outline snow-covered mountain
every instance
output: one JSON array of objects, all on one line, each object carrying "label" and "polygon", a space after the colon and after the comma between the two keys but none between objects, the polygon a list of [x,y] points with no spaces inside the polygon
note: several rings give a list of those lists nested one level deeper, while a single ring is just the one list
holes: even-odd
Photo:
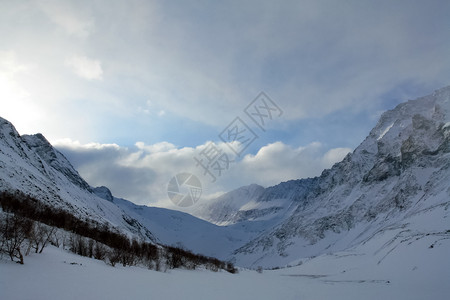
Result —
[{"label": "snow-covered mountain", "polygon": [[134,235],[148,240],[157,241],[148,229],[133,220],[121,209],[116,205],[97,196],[94,189],[84,180],[80,176],[67,159],[48,142],[42,134],[20,136],[12,124],[0,117],[0,191],[13,191],[18,190],[34,197],[52,206],[64,209],[85,220],[94,220],[102,224],[107,224],[130,235]]},{"label": "snow-covered mountain", "polygon": [[151,242],[186,248],[195,252],[224,259],[238,247],[243,245],[250,239],[256,236],[256,232],[227,227],[218,226],[185,213],[156,207],[139,206],[123,199],[115,198],[107,187],[92,187],[84,180],[80,176],[63,154],[54,148],[41,134],[21,136],[10,122],[0,118],[0,191],[14,191],[18,190],[54,207],[62,208],[82,219],[95,221],[101,224],[107,224],[111,227],[130,236],[134,236]]},{"label": "snow-covered mountain", "polygon": [[447,210],[450,204],[450,87],[446,87],[428,96],[404,103],[383,114],[378,123],[361,145],[339,162],[316,178],[289,181],[266,189],[256,186],[244,187],[228,193],[198,209],[196,215],[218,224],[237,224],[250,221],[265,223],[265,231],[256,238],[234,251],[233,255],[239,265],[254,266],[261,265],[267,267],[285,265],[300,257],[306,257],[350,249],[387,230],[402,230],[401,238],[432,236],[449,238],[450,221]]},{"label": "snow-covered mountain", "polygon": [[91,188],[80,176],[63,154],[53,148],[41,134],[20,136],[10,122],[0,118],[0,190],[19,190],[51,205],[65,209],[79,217],[109,224],[118,230],[153,242],[181,246],[196,252],[224,259],[232,259],[237,265],[271,267],[299,263],[306,257],[364,248],[365,244],[378,245],[374,252],[388,254],[405,241],[414,246],[416,240],[427,239],[435,248],[450,238],[449,206],[450,200],[450,86],[428,96],[404,103],[383,114],[378,123],[359,147],[330,169],[326,170],[318,177],[284,182],[269,188],[253,185],[243,187],[196,207],[195,213],[200,219],[185,213],[159,208],[136,205],[126,200],[115,198],[106,187]]}]

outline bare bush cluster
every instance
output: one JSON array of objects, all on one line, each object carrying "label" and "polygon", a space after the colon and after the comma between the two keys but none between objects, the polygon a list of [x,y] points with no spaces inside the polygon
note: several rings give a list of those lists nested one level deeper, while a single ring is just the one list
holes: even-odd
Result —
[{"label": "bare bush cluster", "polygon": [[23,264],[24,262],[24,255],[28,255],[32,250],[36,253],[41,253],[51,240],[56,229],[55,228],[16,214],[2,212],[0,215],[0,253],[8,255],[11,260]]},{"label": "bare bush cluster", "polygon": [[23,256],[31,252],[40,253],[50,243],[57,247],[61,247],[79,255],[102,260],[113,266],[119,263],[124,266],[140,265],[159,271],[164,268],[176,268],[195,269],[200,266],[213,271],[222,269],[232,273],[238,272],[232,263],[201,255],[180,248],[161,245],[155,245],[148,242],[129,238],[106,224],[102,224],[92,221],[84,221],[64,210],[48,206],[37,200],[20,192],[12,193],[2,192],[0,196],[0,202],[3,213],[0,213],[0,247],[2,253],[6,253],[10,258],[23,264]]}]

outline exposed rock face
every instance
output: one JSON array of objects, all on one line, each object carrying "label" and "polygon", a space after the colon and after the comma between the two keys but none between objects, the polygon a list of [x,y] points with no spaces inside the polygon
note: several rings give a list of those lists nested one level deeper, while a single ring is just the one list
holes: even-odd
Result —
[{"label": "exposed rock face", "polygon": [[217,256],[222,259],[233,259],[240,266],[283,266],[299,258],[348,249],[356,245],[362,245],[375,236],[387,230],[401,229],[402,240],[432,235],[439,235],[449,239],[450,185],[450,86],[428,96],[404,103],[383,114],[377,124],[363,142],[350,154],[318,177],[284,182],[272,187],[264,188],[255,184],[237,189],[199,207],[196,213],[211,224],[180,212],[136,205],[126,200],[114,198],[107,187],[92,188],[79,175],[67,159],[40,134],[20,136],[10,122],[0,118],[0,190],[19,190],[51,205],[65,209],[80,217],[111,225],[118,230],[148,240],[183,246],[200,253]]},{"label": "exposed rock face", "polygon": [[[324,171],[318,178],[290,181],[260,191],[250,199],[239,199],[238,203],[254,203],[252,210],[236,211],[228,214],[229,219],[214,219],[215,213],[214,207],[210,211],[210,221],[236,223],[243,221],[240,215],[247,214],[251,218],[267,220],[273,218],[280,220],[272,228],[268,228],[258,237],[233,253],[243,264],[272,266],[287,263],[295,257],[315,255],[328,251],[344,249],[362,241],[370,235],[389,225],[397,225],[406,223],[407,218],[419,211],[435,208],[448,207],[450,199],[450,156],[449,152],[450,120],[450,86],[437,91],[431,95],[398,105],[395,109],[385,112],[365,140],[354,151],[330,169]],[[230,202],[238,190],[222,196],[214,206],[219,207],[221,203]],[[352,240],[343,242],[343,236],[355,235]]]}]

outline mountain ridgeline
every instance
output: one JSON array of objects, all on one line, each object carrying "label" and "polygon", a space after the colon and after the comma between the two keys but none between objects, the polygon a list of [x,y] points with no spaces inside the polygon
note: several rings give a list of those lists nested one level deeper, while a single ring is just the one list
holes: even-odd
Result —
[{"label": "mountain ridgeline", "polygon": [[419,228],[420,236],[448,231],[450,226],[446,220],[450,203],[450,87],[446,87],[428,96],[402,103],[392,110],[385,112],[365,140],[351,153],[330,169],[324,170],[320,177],[285,182],[265,189],[257,186],[244,187],[226,194],[217,199],[198,208],[196,215],[217,224],[233,224],[246,223],[250,220],[265,227],[257,237],[233,252],[233,257],[242,265],[274,267],[288,264],[300,257],[308,257],[347,249],[363,243],[375,235],[383,233],[387,228],[413,228],[418,216],[432,215],[431,211],[442,212],[443,216],[428,221],[437,227],[427,226]]},{"label": "mountain ridgeline", "polygon": [[191,215],[166,209],[136,205],[124,199],[115,198],[106,187],[93,188],[83,180],[62,153],[52,147],[41,134],[20,136],[10,122],[0,118],[0,191],[20,191],[46,204],[69,212],[82,220],[92,220],[102,224],[106,223],[123,233],[149,242],[180,246],[202,254],[232,261],[241,266],[254,267],[277,267],[298,263],[302,258],[351,249],[363,245],[376,236],[394,236],[389,245],[394,248],[405,240],[424,237],[449,238],[448,210],[450,203],[450,87],[445,87],[428,96],[406,102],[384,113],[364,141],[341,161],[315,178],[292,180],[266,189],[255,184],[237,189],[210,201],[196,204]]}]

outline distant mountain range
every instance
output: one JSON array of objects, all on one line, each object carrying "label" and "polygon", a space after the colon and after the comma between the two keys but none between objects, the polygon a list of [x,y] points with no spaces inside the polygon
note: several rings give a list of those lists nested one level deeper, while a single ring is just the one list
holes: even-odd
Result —
[{"label": "distant mountain range", "polygon": [[196,252],[222,259],[232,259],[237,265],[253,267],[273,267],[296,263],[303,258],[350,249],[363,245],[373,238],[388,231],[401,233],[401,237],[390,240],[392,248],[405,240],[432,236],[438,239],[450,239],[449,209],[450,205],[450,86],[424,97],[401,104],[392,110],[385,112],[365,140],[355,150],[318,177],[284,182],[269,188],[253,185],[239,188],[211,201],[196,205],[195,216],[166,209],[136,205],[129,201],[114,197],[106,186],[93,188],[80,176],[67,159],[40,134],[20,136],[10,122],[0,118],[0,190],[20,190],[46,203],[69,211],[79,217],[105,223],[125,233],[156,243],[181,246]]}]

